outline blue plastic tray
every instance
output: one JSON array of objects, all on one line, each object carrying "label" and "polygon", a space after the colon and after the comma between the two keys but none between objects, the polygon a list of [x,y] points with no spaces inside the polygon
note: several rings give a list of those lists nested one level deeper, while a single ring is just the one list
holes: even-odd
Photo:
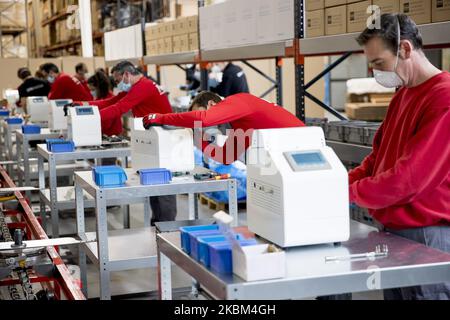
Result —
[{"label": "blue plastic tray", "polygon": [[127,176],[123,168],[119,166],[97,166],[92,169],[93,178],[97,185],[101,187],[120,187],[124,185],[127,180]]},{"label": "blue plastic tray", "polygon": [[11,117],[9,118],[5,118],[5,121],[9,124],[22,124],[23,120],[22,118],[15,117]]},{"label": "blue plastic tray", "polygon": [[41,127],[38,125],[33,124],[29,124],[27,125],[23,125],[22,128],[22,132],[25,134],[40,134],[41,130]]},{"label": "blue plastic tray", "polygon": [[[208,268],[210,267],[210,262],[209,249],[208,244],[212,243],[221,244],[229,244],[228,238],[223,235],[217,235],[215,236],[202,236],[197,238],[198,246],[197,248],[198,252],[198,261],[199,261]],[[242,234],[237,234],[235,235],[237,240],[245,240],[245,239]]]},{"label": "blue plastic tray", "polygon": [[47,139],[46,141],[47,145],[47,149],[49,152],[58,153],[68,152],[72,152],[75,150],[75,146],[73,142],[74,141],[59,139]]},{"label": "blue plastic tray", "polygon": [[140,183],[143,185],[168,184],[172,179],[172,175],[170,171],[164,168],[153,168],[151,169],[143,169],[139,170],[140,179]]},{"label": "blue plastic tray", "polygon": [[198,261],[198,238],[200,238],[206,236],[219,236],[223,234],[217,229],[218,230],[204,230],[191,232],[189,233],[190,249],[190,256],[196,260]]},{"label": "blue plastic tray", "polygon": [[[232,247],[230,243],[208,243],[210,259],[210,267],[212,271],[223,274],[232,274],[233,271],[232,266]],[[241,246],[255,245],[258,242],[254,239],[246,239],[244,240],[240,240],[239,242]]]},{"label": "blue plastic tray", "polygon": [[0,116],[6,117],[4,116],[9,116],[9,110],[0,110]]},{"label": "blue plastic tray", "polygon": [[180,227],[179,229],[181,233],[181,246],[183,250],[184,251],[189,254],[190,254],[190,244],[189,233],[192,232],[204,230],[218,230],[220,226],[213,224],[209,225],[205,225],[191,226]]}]

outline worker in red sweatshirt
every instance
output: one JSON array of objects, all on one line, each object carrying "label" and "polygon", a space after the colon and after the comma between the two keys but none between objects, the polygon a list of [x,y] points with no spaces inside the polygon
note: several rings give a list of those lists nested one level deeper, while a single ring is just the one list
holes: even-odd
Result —
[{"label": "worker in red sweatshirt", "polygon": [[[428,61],[422,49],[422,38],[414,22],[404,14],[385,14],[380,17],[381,28],[368,28],[360,34],[356,41],[363,47],[368,60],[372,65],[376,81],[386,87],[395,87],[399,88],[391,102],[385,119],[375,136],[372,153],[365,159],[361,165],[349,173],[350,191],[350,200],[358,205],[369,209],[370,213],[390,232],[440,250],[450,252],[450,74],[437,69]],[[422,286],[390,290],[385,290],[385,299],[450,299],[450,283]]]},{"label": "worker in red sweatshirt", "polygon": [[158,114],[150,114],[143,119],[144,127],[148,129],[150,126],[169,125],[190,128],[207,127],[228,124],[233,130],[227,132],[228,137],[222,148],[214,144],[210,144],[210,141],[203,141],[199,146],[203,151],[206,156],[211,158],[224,164],[230,164],[239,158],[250,145],[251,133],[253,129],[263,129],[297,127],[304,126],[304,123],[285,109],[275,104],[246,93],[242,93],[230,96],[224,99],[214,93],[206,91],[198,94],[194,99],[191,105],[191,111],[184,113]]},{"label": "worker in red sweatshirt", "polygon": [[50,84],[51,88],[50,92],[48,96],[49,99],[71,99],[75,101],[84,101],[93,99],[92,95],[76,77],[68,75],[59,71],[59,68],[55,64],[51,63],[46,63],[40,66],[40,71]]}]

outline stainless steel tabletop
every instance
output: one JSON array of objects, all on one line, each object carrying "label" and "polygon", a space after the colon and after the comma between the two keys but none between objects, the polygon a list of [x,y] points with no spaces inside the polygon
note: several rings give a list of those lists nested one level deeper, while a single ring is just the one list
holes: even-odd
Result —
[{"label": "stainless steel tabletop", "polygon": [[[437,283],[450,280],[450,254],[433,249],[420,244],[388,233],[382,232],[355,221],[351,221],[351,236],[349,240],[337,246],[330,244],[299,247],[286,249],[286,274],[284,278],[271,280],[248,282],[234,275],[222,275],[213,273],[191,258],[180,247],[180,232],[173,232],[157,234],[158,251],[199,281],[200,285],[213,296],[219,299],[287,299],[346,293]],[[372,252],[378,244],[386,244],[389,248],[389,256],[372,260],[325,262],[325,256],[344,256],[350,254]]]}]

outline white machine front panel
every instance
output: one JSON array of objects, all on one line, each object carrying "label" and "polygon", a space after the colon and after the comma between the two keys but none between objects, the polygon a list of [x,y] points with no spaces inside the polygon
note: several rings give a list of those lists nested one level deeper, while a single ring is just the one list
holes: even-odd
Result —
[{"label": "white machine front panel", "polygon": [[28,97],[27,100],[27,111],[30,116],[30,118],[31,122],[44,124],[48,124],[50,107],[47,97],[41,96],[37,96],[39,97]]},{"label": "white machine front panel", "polygon": [[102,144],[101,123],[99,111],[96,106],[83,106],[81,107],[69,108],[68,131],[69,139],[72,139],[76,147],[83,146],[96,146]]},{"label": "white machine front panel", "polygon": [[68,104],[74,102],[70,99],[58,99],[56,100],[51,100],[50,102],[51,106],[50,111],[49,128],[52,130],[66,130],[67,128],[67,118],[64,113],[64,106]]}]

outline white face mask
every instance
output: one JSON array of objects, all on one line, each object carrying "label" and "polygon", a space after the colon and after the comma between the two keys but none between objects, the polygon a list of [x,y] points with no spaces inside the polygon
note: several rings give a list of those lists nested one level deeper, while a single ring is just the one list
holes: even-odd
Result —
[{"label": "white face mask", "polygon": [[396,60],[393,71],[384,71],[376,69],[373,69],[373,72],[375,80],[381,85],[387,88],[394,88],[403,86],[404,84],[403,80],[400,78],[396,72],[397,65],[398,65],[400,45],[400,26],[398,20],[397,22],[398,29],[397,34],[397,49]]}]

